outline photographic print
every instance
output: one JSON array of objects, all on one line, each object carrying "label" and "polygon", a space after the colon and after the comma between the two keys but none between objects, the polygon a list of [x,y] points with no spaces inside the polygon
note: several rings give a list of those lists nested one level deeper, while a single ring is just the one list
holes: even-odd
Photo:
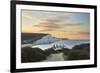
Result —
[{"label": "photographic print", "polygon": [[29,62],[40,62],[57,61],[75,60],[85,60],[90,59],[90,14],[88,13],[80,12],[82,13],[76,12],[62,12],[56,11],[58,12],[48,11],[44,11],[26,10],[22,10],[21,17],[22,17],[22,21],[21,41],[21,61],[22,63]]},{"label": "photographic print", "polygon": [[12,1],[11,6],[11,72],[31,71],[51,70],[63,69],[80,68],[92,67],[96,67],[97,62],[96,61],[96,47],[96,34],[97,36],[96,27],[96,6],[82,5],[67,4],[53,3],[36,2],[20,1]]}]

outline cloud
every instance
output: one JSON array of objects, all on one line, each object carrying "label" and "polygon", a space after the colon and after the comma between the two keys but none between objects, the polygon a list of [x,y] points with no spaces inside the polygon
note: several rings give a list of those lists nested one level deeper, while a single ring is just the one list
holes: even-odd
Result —
[{"label": "cloud", "polygon": [[90,32],[79,32],[79,34],[88,35],[90,35]]},{"label": "cloud", "polygon": [[82,23],[70,22],[66,23],[68,22],[64,23],[62,23],[62,25],[69,26],[78,26],[82,25]]},{"label": "cloud", "polygon": [[31,15],[24,11],[22,11],[22,16],[29,19],[33,19],[33,17]]},{"label": "cloud", "polygon": [[51,28],[60,28],[60,26],[55,23],[51,22],[42,22],[37,25],[33,25],[33,26],[38,27]]},{"label": "cloud", "polygon": [[41,31],[55,31],[57,29],[63,28],[61,26],[55,23],[49,22],[42,22],[37,25],[32,26],[35,27],[41,28],[40,32]]},{"label": "cloud", "polygon": [[50,16],[46,18],[41,19],[39,23],[37,25],[33,25],[33,27],[37,27],[41,29],[37,31],[44,32],[50,32],[51,30],[52,33],[55,32],[66,34],[74,36],[74,35],[77,36],[75,35],[80,36],[82,37],[83,36],[89,36],[89,32],[83,32],[85,31],[80,32],[82,31],[79,32],[80,29],[77,29],[82,27],[77,27],[83,25],[83,23],[81,23],[70,20],[70,17],[67,17],[67,15],[65,20],[65,16],[61,16],[57,15],[59,16]]},{"label": "cloud", "polygon": [[89,36],[90,34],[90,32],[86,32],[80,31],[81,32],[75,31],[73,32],[66,32],[66,34],[73,35],[78,35],[76,36],[80,35],[85,36]]},{"label": "cloud", "polygon": [[[63,16],[49,16],[48,18],[44,18],[40,20],[40,22],[37,25],[33,25],[33,27],[38,27],[38,28],[42,28],[42,30],[41,31],[54,31],[58,29],[61,30],[61,29],[67,30],[67,29],[64,29],[66,27],[78,26],[81,25],[81,23],[77,23],[73,21],[73,22],[71,20],[68,19],[68,21],[66,17],[66,21],[65,18],[63,18]],[[69,17],[68,18],[69,18]]]},{"label": "cloud", "polygon": [[37,24],[38,25],[33,25],[33,27],[38,27],[44,29],[42,30],[40,31],[53,31],[53,30],[62,28],[62,25],[58,25],[60,24],[58,23],[62,21],[58,18],[60,17],[55,16],[51,16],[47,18],[40,20],[42,21]]},{"label": "cloud", "polygon": [[57,15],[59,16],[50,16],[47,18],[43,20],[54,23],[64,22],[64,21],[69,19],[69,16],[65,16],[67,17],[63,16]]},{"label": "cloud", "polygon": [[39,30],[43,32],[48,31],[54,31],[56,30],[51,28],[47,28],[45,29]]}]

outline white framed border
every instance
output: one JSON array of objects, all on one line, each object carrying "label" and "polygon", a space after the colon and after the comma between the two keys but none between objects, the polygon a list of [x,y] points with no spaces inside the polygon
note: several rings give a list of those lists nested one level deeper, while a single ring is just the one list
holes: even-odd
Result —
[{"label": "white framed border", "polygon": [[[34,68],[47,67],[51,67],[64,66],[68,66],[81,65],[85,65],[94,64],[94,9],[79,8],[62,7],[57,7],[47,6],[43,6],[29,5],[23,5],[17,4],[16,7],[16,69],[32,68]],[[21,39],[20,35],[21,37],[21,31],[20,33],[21,29],[21,9],[35,10],[39,10],[54,11],[63,11],[70,12],[68,11],[73,12],[79,12],[90,13],[90,60],[86,60],[74,61],[65,61],[51,62],[40,62],[26,63],[21,63]]]}]

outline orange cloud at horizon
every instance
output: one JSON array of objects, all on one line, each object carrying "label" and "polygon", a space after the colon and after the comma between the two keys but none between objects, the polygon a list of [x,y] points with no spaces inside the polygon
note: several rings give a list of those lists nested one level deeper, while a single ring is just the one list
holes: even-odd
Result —
[{"label": "orange cloud at horizon", "polygon": [[29,33],[39,33],[50,34],[55,37],[59,38],[63,38],[74,39],[80,39],[89,40],[90,36],[89,33],[83,32],[72,32],[74,31],[70,32],[67,32],[59,30],[51,31],[43,31],[42,33],[41,29],[42,31],[42,28],[36,27],[27,26],[23,28],[22,27],[22,32]]}]

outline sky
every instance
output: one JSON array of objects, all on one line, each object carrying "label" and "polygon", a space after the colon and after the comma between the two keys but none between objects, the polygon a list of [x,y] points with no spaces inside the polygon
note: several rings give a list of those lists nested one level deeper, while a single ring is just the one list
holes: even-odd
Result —
[{"label": "sky", "polygon": [[22,10],[21,13],[22,22],[21,20],[22,28],[22,32],[31,33],[43,33],[50,34],[55,37],[60,38],[76,39],[87,40],[91,39],[90,38],[90,15],[89,13],[85,13],[81,12],[82,13],[76,12],[65,12],[61,11],[63,12],[59,11],[47,11],[31,10]]}]

